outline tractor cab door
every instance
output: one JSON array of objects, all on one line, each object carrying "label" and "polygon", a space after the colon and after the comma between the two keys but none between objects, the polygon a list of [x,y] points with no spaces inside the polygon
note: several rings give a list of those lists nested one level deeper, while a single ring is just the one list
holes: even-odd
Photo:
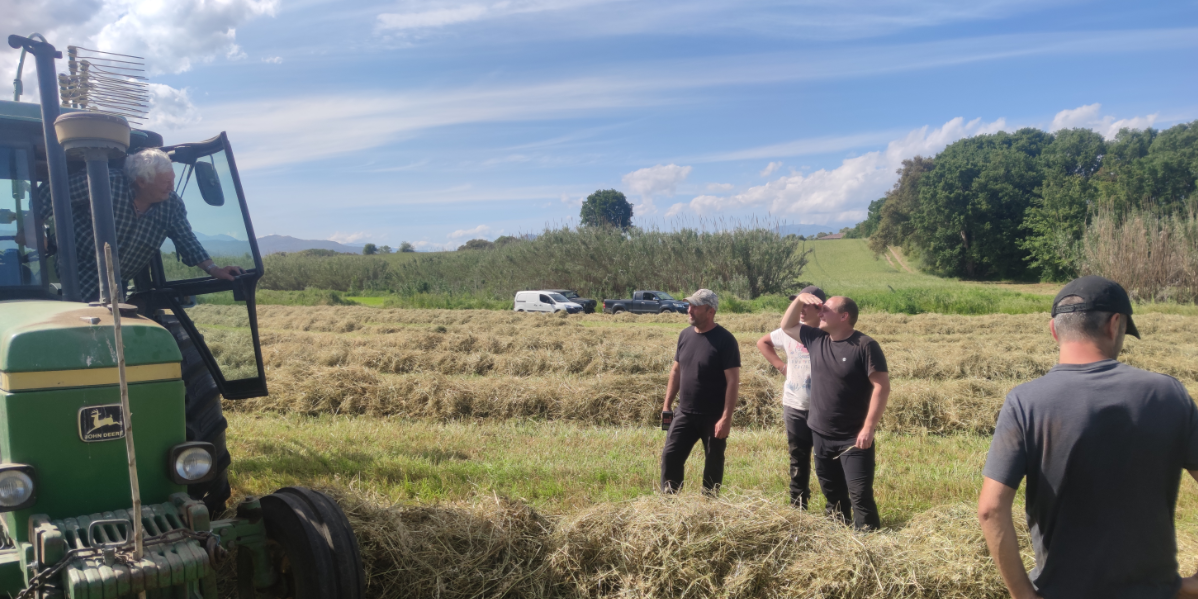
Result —
[{"label": "tractor cab door", "polygon": [[[238,265],[244,272],[232,280],[223,280],[182,261],[195,254],[193,241],[166,239],[159,254],[152,262],[149,271],[154,308],[170,310],[191,338],[225,398],[238,399],[263,396],[267,393],[256,313],[255,296],[256,285],[263,273],[262,261],[232,152],[226,134],[222,132],[219,136],[203,142],[163,147],[174,164],[176,193],[182,198],[194,238],[218,267]],[[176,248],[176,244],[192,244],[190,248]]]}]

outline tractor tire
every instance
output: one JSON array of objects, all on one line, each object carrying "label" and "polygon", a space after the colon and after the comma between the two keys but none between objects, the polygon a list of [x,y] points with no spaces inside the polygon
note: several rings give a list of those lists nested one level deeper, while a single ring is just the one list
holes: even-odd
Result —
[{"label": "tractor tire", "polygon": [[210,481],[188,486],[188,493],[194,499],[203,501],[214,519],[218,518],[224,511],[231,492],[227,476],[231,458],[226,446],[225,432],[227,427],[227,421],[223,414],[220,394],[214,379],[204,363],[196,346],[177,318],[172,315],[163,315],[156,320],[174,336],[182,356],[181,370],[186,392],[186,428],[187,440],[208,442],[214,446],[217,475]]},{"label": "tractor tire", "polygon": [[326,598],[361,599],[365,592],[365,576],[356,537],[344,513],[332,499],[322,493],[301,487],[285,487],[261,499],[262,513],[274,560],[280,574],[278,586],[270,594],[281,599],[322,599]]}]

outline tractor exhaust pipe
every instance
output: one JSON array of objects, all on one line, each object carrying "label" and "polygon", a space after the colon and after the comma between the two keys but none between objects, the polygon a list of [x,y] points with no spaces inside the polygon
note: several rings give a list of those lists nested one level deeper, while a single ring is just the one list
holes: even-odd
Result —
[{"label": "tractor exhaust pipe", "polygon": [[[109,176],[109,160],[123,157],[129,145],[131,132],[127,122],[123,117],[93,112],[74,112],[59,116],[54,123],[58,139],[65,151],[75,158],[81,158],[86,162],[97,264],[99,275],[100,303],[120,303],[124,300],[118,248]],[[110,267],[105,258],[105,245],[111,246],[114,256]],[[114,277],[109,277],[109,269],[113,271]],[[116,280],[114,288],[109,280]]]},{"label": "tractor exhaust pipe", "polygon": [[59,107],[58,80],[53,60],[63,57],[51,44],[11,34],[7,41],[13,49],[22,48],[34,55],[38,78],[46,156],[49,169],[50,185],[59,258],[58,263],[59,280],[62,286],[62,297],[68,301],[81,301],[76,262],[76,249],[73,229],[74,223],[69,193],[66,158],[64,151],[55,132],[54,124],[60,113]]}]

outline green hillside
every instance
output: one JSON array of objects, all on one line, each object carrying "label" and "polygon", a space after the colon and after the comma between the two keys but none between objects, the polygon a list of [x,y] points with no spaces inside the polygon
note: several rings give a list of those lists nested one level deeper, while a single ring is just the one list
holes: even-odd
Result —
[{"label": "green hillside", "polygon": [[913,314],[927,312],[963,314],[1048,312],[1055,289],[1050,286],[1032,285],[1000,285],[966,282],[920,273],[898,253],[876,258],[862,238],[808,242],[807,247],[812,250],[803,279],[821,287],[829,294],[850,296],[864,309]]}]

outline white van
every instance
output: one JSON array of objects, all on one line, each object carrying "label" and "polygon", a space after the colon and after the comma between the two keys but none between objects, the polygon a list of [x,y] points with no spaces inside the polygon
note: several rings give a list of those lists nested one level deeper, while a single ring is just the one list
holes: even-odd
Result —
[{"label": "white van", "polygon": [[583,312],[583,306],[569,300],[559,293],[542,290],[538,291],[521,291],[516,294],[514,302],[514,312],[557,312],[564,311],[571,315]]}]

